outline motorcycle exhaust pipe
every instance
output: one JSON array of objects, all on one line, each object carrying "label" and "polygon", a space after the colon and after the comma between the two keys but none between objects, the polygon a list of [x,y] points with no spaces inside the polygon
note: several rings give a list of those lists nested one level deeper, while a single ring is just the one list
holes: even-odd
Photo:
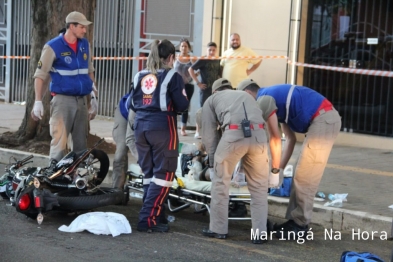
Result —
[{"label": "motorcycle exhaust pipe", "polygon": [[75,185],[77,189],[81,189],[80,190],[85,188],[86,187],[88,183],[87,178],[83,177],[78,177],[75,181]]}]

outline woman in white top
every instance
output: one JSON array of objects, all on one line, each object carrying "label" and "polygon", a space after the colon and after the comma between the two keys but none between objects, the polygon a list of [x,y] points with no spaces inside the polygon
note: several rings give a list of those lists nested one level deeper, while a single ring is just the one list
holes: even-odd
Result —
[{"label": "woman in white top", "polygon": [[[191,51],[191,46],[188,40],[183,37],[180,41],[180,52],[178,55],[174,64],[174,68],[182,77],[185,85],[185,89],[186,95],[189,101],[190,101],[194,92],[194,85],[190,82],[192,82],[192,78],[189,73],[188,70],[195,61],[191,59],[189,52]],[[186,129],[188,117],[188,109],[182,113],[181,122],[181,136],[187,136]]]}]

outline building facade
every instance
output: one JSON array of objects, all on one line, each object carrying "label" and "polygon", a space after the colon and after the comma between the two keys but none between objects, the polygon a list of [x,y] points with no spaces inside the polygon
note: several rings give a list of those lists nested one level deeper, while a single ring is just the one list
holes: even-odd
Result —
[{"label": "building facade", "polygon": [[[229,47],[229,34],[236,32],[241,36],[242,44],[254,50],[258,55],[266,56],[261,65],[250,77],[262,86],[286,83],[305,85],[318,91],[332,101],[342,117],[343,122],[341,136],[351,135],[355,136],[364,134],[387,138],[393,136],[392,95],[392,78],[372,75],[378,71],[391,71],[392,64],[393,18],[393,0],[281,0],[277,1],[231,0],[117,0],[111,1],[97,0],[96,21],[101,21],[94,24],[94,57],[147,57],[151,42],[155,39],[167,38],[177,46],[181,37],[189,38],[194,56],[204,56],[207,42],[214,41],[219,46],[220,54]],[[111,117],[118,100],[128,89],[134,74],[144,66],[144,60],[96,59],[95,63],[100,93],[106,93],[100,96],[100,115]],[[17,0],[0,0],[3,12],[0,16],[0,51],[5,55],[29,55],[29,15],[29,1]],[[3,69],[0,78],[0,100],[9,101],[24,101],[26,91],[25,84],[28,73],[28,61],[22,60],[2,59]],[[199,108],[198,95],[194,95],[191,103],[190,118],[192,125],[194,121],[193,113]],[[347,68],[372,70],[365,74],[341,72]],[[309,65],[318,65],[326,68],[314,68]],[[199,91],[196,86],[195,94]],[[7,15],[12,17],[7,20]]]}]

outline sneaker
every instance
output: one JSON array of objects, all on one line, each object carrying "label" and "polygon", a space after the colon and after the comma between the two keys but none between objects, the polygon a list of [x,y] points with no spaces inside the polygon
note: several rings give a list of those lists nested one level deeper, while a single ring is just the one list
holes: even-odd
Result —
[{"label": "sneaker", "polygon": [[292,220],[288,220],[288,221],[282,224],[278,225],[274,224],[273,228],[276,232],[274,235],[278,238],[285,240],[297,240],[300,233],[303,237],[304,236],[308,230],[308,225],[302,226],[299,225]]},{"label": "sneaker", "polygon": [[156,232],[167,232],[169,231],[169,227],[168,224],[159,223],[151,227],[137,226],[137,230],[141,232],[149,232],[147,233]]},{"label": "sneaker", "polygon": [[199,133],[200,132],[196,132],[194,136],[196,139],[201,139],[201,137]]}]

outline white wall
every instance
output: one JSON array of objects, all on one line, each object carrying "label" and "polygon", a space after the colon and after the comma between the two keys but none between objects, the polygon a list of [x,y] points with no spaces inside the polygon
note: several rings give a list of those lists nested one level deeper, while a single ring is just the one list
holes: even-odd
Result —
[{"label": "white wall", "polygon": [[[286,56],[288,48],[291,0],[236,0],[232,0],[232,12],[230,16],[230,31],[228,35],[235,32],[239,34],[241,38],[242,45],[253,49],[259,55],[265,56],[270,55]],[[254,80],[261,86],[265,86],[283,83],[286,81],[286,76],[287,64],[285,59],[266,59],[256,71],[252,73],[250,77]],[[228,42],[223,44],[228,46]]]}]

